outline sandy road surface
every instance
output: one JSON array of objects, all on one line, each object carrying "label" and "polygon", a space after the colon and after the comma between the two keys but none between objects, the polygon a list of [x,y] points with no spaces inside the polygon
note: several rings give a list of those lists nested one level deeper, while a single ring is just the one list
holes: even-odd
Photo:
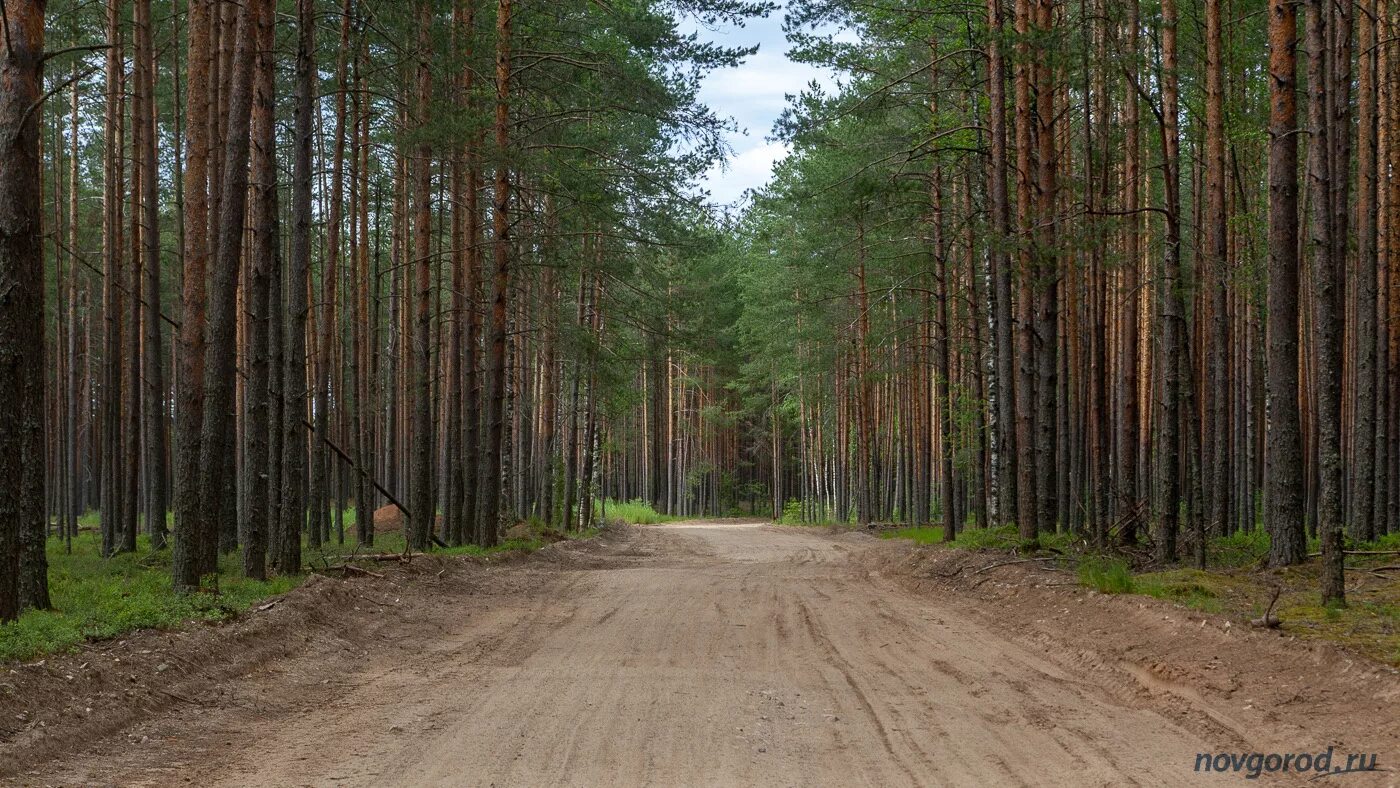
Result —
[{"label": "sandy road surface", "polygon": [[[221,702],[195,704],[140,724],[132,735],[27,773],[24,783],[281,786],[298,785],[1012,785],[1201,785],[1191,768],[1196,754],[1226,745],[1153,705],[1113,695],[1091,676],[1070,671],[965,613],[873,580],[847,559],[861,544],[802,529],[727,523],[691,523],[636,530],[591,561],[495,569],[510,591],[406,629],[385,629],[383,647],[366,647],[351,660],[322,661],[334,678],[308,671],[308,656],[258,669],[220,689]],[[379,609],[396,604],[392,596],[366,594]]]}]

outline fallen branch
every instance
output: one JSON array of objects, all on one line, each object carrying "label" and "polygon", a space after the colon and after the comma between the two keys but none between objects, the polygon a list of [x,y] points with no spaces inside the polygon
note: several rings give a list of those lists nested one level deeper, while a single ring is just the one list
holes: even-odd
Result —
[{"label": "fallen branch", "polygon": [[[1373,556],[1400,555],[1400,550],[1382,550],[1378,551],[1358,550],[1342,550],[1343,555],[1352,556]],[[1307,554],[1308,558],[1320,557],[1322,554],[1318,552]]]},{"label": "fallen branch", "polygon": [[976,575],[991,569],[1009,565],[1036,562],[1052,561],[1061,560],[1057,555],[1050,557],[1043,557],[1019,559],[994,563],[980,568],[970,574]]},{"label": "fallen branch", "polygon": [[354,574],[362,576],[368,576],[383,579],[385,575],[365,569],[361,567],[350,564],[343,564],[337,566],[329,567],[330,570],[339,570],[344,574]]},{"label": "fallen branch", "polygon": [[969,564],[965,563],[959,565],[956,569],[951,572],[932,572],[931,574],[944,578],[951,578],[956,576],[969,566]]},{"label": "fallen branch", "polygon": [[1272,612],[1281,594],[1281,587],[1276,585],[1273,589],[1273,595],[1264,615],[1250,621],[1251,626],[1263,628],[1278,628],[1281,624],[1281,620],[1276,616]]},{"label": "fallen branch", "polygon": [[408,563],[413,557],[424,555],[424,553],[409,553],[390,553],[368,554],[357,556],[354,559],[358,561],[364,560],[380,562],[399,562]]}]

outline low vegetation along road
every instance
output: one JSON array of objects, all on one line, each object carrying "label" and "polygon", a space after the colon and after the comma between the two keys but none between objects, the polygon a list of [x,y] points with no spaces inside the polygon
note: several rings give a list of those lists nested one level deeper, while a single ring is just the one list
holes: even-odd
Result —
[{"label": "low vegetation along road", "polygon": [[[1229,627],[1150,600],[1098,597],[1027,565],[959,572],[961,588],[913,548],[850,534],[732,522],[694,522],[656,527],[607,529],[597,540],[557,544],[533,556],[495,564],[427,559],[409,570],[383,568],[382,577],[322,578],[235,626],[199,628],[185,635],[147,633],[20,678],[55,715],[0,747],[0,773],[21,784],[376,785],[614,785],[1203,784],[1195,767],[1202,752],[1377,751],[1380,768],[1397,767],[1394,677],[1343,664],[1331,652]],[[1388,784],[1395,772],[1335,777],[1351,785]],[[43,677],[81,668],[81,675],[61,679],[43,696]]]}]

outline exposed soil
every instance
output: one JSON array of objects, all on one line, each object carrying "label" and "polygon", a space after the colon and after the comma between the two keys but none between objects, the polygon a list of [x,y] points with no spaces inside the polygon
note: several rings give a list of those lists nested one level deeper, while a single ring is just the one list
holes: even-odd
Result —
[{"label": "exposed soil", "polygon": [[[1400,767],[1400,681],[1393,670],[1327,646],[1305,644],[1149,599],[1097,596],[1032,563],[992,566],[1006,557],[926,550],[856,535],[730,522],[611,529],[589,542],[560,542],[525,558],[491,562],[431,558],[373,568],[384,578],[319,579],[232,624],[177,633],[144,633],[0,675],[0,779],[23,785],[882,785],[945,784],[1193,785],[1239,779],[1193,772],[1198,752],[1376,752],[1381,769]],[[1333,777],[1347,785],[1395,785],[1396,771]]]}]

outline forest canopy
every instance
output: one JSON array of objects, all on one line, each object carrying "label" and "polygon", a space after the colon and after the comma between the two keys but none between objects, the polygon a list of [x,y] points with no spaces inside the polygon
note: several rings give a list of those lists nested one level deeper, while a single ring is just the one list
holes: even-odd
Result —
[{"label": "forest canopy", "polygon": [[[1324,600],[1342,602],[1345,545],[1395,533],[1400,514],[1400,186],[1400,3],[1261,0],[991,0],[977,4],[789,0],[456,1],[298,0],[6,0],[0,79],[0,402],[14,414],[0,423],[0,621],[49,605],[46,550],[77,538],[92,511],[101,555],[166,551],[174,591],[216,587],[223,554],[254,580],[303,572],[303,551],[333,542],[372,545],[380,527],[401,527],[406,551],[498,545],[518,522],[572,533],[592,528],[609,502],[642,501],[663,515],[749,514],[807,522],[941,524],[947,540],[967,528],[1012,528],[1023,547],[1065,532],[1098,549],[1140,545],[1159,563],[1203,562],[1210,538],[1266,532],[1271,567],[1303,563],[1317,538]],[[792,59],[839,75],[833,86],[798,86],[772,133],[789,151],[766,184],[736,206],[714,206],[699,184],[725,156],[733,120],[700,100],[701,86],[756,50],[718,45],[691,30],[781,13]]]}]

